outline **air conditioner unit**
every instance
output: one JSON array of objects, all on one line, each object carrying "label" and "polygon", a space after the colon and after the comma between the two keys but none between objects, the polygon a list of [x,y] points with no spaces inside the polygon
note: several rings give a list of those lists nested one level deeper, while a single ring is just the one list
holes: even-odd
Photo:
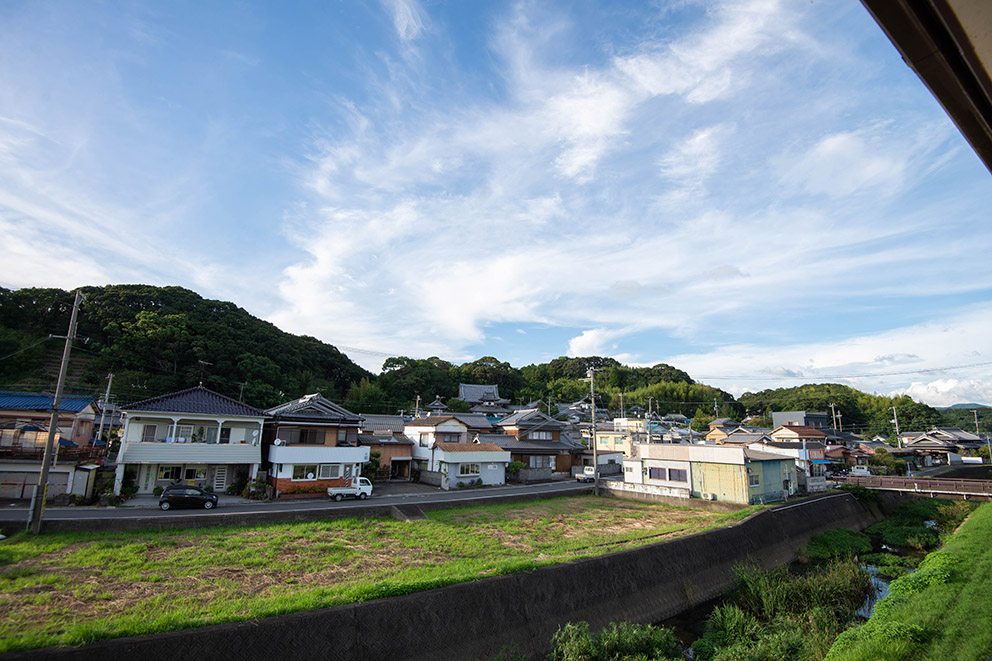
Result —
[{"label": "air conditioner unit", "polygon": [[702,499],[710,501],[716,500],[716,494],[708,492],[703,492],[701,495]]}]

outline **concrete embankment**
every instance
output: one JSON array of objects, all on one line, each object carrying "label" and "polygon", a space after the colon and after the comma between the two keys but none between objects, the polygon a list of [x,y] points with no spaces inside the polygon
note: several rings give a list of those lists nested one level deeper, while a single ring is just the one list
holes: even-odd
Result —
[{"label": "concrete embankment", "polygon": [[584,560],[397,597],[241,623],[102,642],[78,648],[42,650],[14,655],[10,658],[47,658],[83,660],[132,657],[150,661],[220,655],[237,659],[320,658],[365,660],[394,659],[487,659],[510,647],[531,657],[544,655],[554,632],[565,622],[586,620],[595,630],[612,621],[658,622],[719,595],[731,585],[733,566],[751,560],[765,569],[790,561],[812,535],[833,528],[862,529],[883,518],[897,499],[885,498],[877,505],[867,505],[844,493],[760,512],[733,526]]}]

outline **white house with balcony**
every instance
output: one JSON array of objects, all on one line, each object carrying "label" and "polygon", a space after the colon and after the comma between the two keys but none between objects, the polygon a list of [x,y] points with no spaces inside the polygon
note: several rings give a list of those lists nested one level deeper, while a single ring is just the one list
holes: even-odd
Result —
[{"label": "white house with balcony", "polygon": [[420,481],[446,489],[473,484],[480,484],[488,486],[505,484],[505,467],[512,460],[509,452],[492,443],[477,443],[470,438],[468,425],[451,415],[442,415],[416,419],[405,424],[404,433],[413,441],[412,454],[414,469],[420,471]]},{"label": "white house with balcony", "polygon": [[126,475],[133,479],[139,493],[152,493],[157,486],[164,487],[174,484],[194,485],[222,492],[240,476],[253,480],[257,475],[261,461],[261,443],[265,412],[198,385],[193,388],[141,401],[121,408],[124,419],[121,448],[118,455],[114,489],[115,494],[119,494]]}]

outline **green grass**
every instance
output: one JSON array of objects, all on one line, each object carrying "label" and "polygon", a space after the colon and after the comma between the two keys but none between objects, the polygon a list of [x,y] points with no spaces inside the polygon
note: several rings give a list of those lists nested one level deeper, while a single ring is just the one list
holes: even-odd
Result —
[{"label": "green grass", "polygon": [[827,658],[832,661],[941,659],[951,661],[969,661],[989,658],[992,652],[992,559],[992,502],[976,509],[940,550],[929,554],[920,564],[918,570],[892,582],[890,594],[877,604],[871,618],[863,625],[844,632],[833,645]]},{"label": "green grass", "polygon": [[104,639],[259,618],[415,592],[630,548],[733,523],[761,508],[751,508],[728,514],[582,496],[518,504],[491,505],[429,512],[427,521],[408,523],[387,519],[340,519],[316,522],[239,527],[111,533],[51,533],[36,537],[21,533],[0,542],[0,653],[46,646],[77,645]]}]

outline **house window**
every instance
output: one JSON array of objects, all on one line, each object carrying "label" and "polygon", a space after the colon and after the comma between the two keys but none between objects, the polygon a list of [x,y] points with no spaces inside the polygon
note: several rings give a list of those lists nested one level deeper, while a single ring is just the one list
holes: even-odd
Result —
[{"label": "house window", "polygon": [[552,431],[530,431],[527,437],[531,440],[553,440]]},{"label": "house window", "polygon": [[179,480],[182,476],[182,466],[159,466],[158,479],[161,480]]},{"label": "house window", "polygon": [[530,468],[551,468],[551,456],[530,456],[529,460]]},{"label": "house window", "polygon": [[341,468],[341,464],[322,464],[319,468],[319,479],[332,479],[340,477]]},{"label": "house window", "polygon": [[479,464],[475,463],[470,463],[468,464],[464,463],[459,465],[459,476],[478,475],[480,474],[480,468]]},{"label": "house window", "polygon": [[347,442],[347,429],[337,429],[337,442]]},{"label": "house window", "polygon": [[220,431],[220,444],[229,444],[231,436],[231,428],[222,428]]},{"label": "house window", "polygon": [[623,437],[617,437],[614,443],[619,446],[624,444],[625,438]]},{"label": "house window", "polygon": [[206,470],[205,466],[200,468],[186,468],[184,474],[184,479],[189,480],[206,480]]},{"label": "house window", "polygon": [[429,447],[429,443],[430,437],[429,433],[425,432],[421,432],[419,435],[419,443],[420,447]]},{"label": "house window", "polygon": [[311,480],[316,479],[318,470],[317,465],[304,465],[298,464],[293,467],[292,480]]},{"label": "house window", "polygon": [[176,435],[177,439],[183,439],[184,442],[191,442],[193,434],[193,425],[179,425],[176,430]]},{"label": "house window", "polygon": [[668,471],[668,480],[674,482],[680,482],[685,483],[688,481],[687,476],[687,471],[684,469],[679,469],[670,468]]},{"label": "house window", "polygon": [[288,442],[291,444],[299,444],[320,445],[324,445],[324,430],[318,429],[294,429],[289,431],[289,437]]},{"label": "house window", "polygon": [[437,433],[436,436],[438,442],[453,443],[459,443],[461,439],[461,433],[449,433]]},{"label": "house window", "polygon": [[665,468],[657,467],[650,467],[649,470],[649,478],[657,480],[667,480],[666,472],[667,472]]},{"label": "house window", "polygon": [[157,425],[151,424],[144,424],[142,430],[141,442],[156,442],[156,437]]},{"label": "house window", "polygon": [[760,475],[756,473],[748,474],[748,481],[749,487],[753,487],[760,486]]}]

